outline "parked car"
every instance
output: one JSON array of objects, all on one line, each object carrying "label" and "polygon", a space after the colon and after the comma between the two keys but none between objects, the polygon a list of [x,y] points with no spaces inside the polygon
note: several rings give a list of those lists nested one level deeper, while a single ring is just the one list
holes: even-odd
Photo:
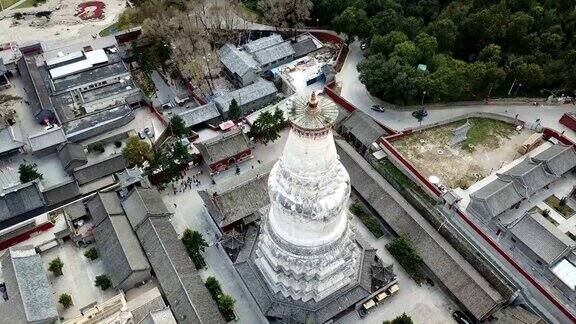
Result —
[{"label": "parked car", "polygon": [[370,108],[373,110],[379,112],[385,112],[385,108],[380,105],[374,105]]},{"label": "parked car", "polygon": [[154,136],[154,132],[148,127],[147,126],[144,130],[144,132],[147,136],[149,138],[153,138]]},{"label": "parked car", "polygon": [[138,135],[141,140],[144,140],[146,137],[146,135],[144,131],[140,131],[139,130]]},{"label": "parked car", "polygon": [[463,312],[459,311],[455,311],[452,315],[455,321],[460,324],[472,324],[472,322]]}]

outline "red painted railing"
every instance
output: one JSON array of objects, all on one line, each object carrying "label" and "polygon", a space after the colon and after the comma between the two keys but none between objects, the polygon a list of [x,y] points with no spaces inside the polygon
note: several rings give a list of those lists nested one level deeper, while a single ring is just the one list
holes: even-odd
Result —
[{"label": "red painted railing", "polygon": [[48,230],[54,226],[51,222],[47,222],[39,225],[33,228],[2,241],[0,241],[0,251],[27,240],[33,235],[31,234],[42,232]]}]

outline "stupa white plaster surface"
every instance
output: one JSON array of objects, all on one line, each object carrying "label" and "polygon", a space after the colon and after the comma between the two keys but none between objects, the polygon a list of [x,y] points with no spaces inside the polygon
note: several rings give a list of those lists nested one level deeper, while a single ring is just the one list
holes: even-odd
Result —
[{"label": "stupa white plaster surface", "polygon": [[332,128],[338,113],[337,108],[331,100],[313,95],[309,100],[294,100],[294,106],[289,112],[291,130],[282,156],[271,171],[268,182],[269,193],[271,204],[268,216],[264,219],[257,246],[255,263],[273,292],[280,292],[286,297],[304,301],[313,300],[317,302],[357,279],[362,252],[354,240],[354,235],[349,223],[347,206],[350,193],[350,182],[348,173],[338,159],[332,132]]}]

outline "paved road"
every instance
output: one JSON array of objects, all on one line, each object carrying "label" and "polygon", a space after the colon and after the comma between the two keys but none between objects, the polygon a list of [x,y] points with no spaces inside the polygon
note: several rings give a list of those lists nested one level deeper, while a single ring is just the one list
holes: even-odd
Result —
[{"label": "paved road", "polygon": [[[388,108],[384,113],[374,112],[369,108],[375,104],[388,105],[374,97],[370,96],[365,87],[359,80],[359,73],[356,67],[363,57],[363,52],[360,48],[358,42],[353,42],[346,60],[340,73],[336,75],[336,80],[342,82],[342,90],[341,95],[361,110],[365,112],[379,122],[397,130],[418,126],[417,120],[411,116],[411,110],[396,110]],[[421,125],[425,125],[468,113],[473,111],[480,112],[489,112],[514,117],[517,113],[519,119],[529,122],[534,122],[539,118],[543,126],[566,132],[566,136],[576,140],[576,133],[559,124],[558,120],[566,111],[576,111],[576,106],[572,105],[552,106],[510,105],[491,105],[482,104],[478,105],[436,107],[427,107],[429,114],[423,121]]]}]

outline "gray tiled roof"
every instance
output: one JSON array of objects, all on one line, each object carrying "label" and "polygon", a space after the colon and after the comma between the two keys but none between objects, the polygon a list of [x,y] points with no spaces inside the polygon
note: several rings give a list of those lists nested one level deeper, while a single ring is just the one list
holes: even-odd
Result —
[{"label": "gray tiled roof", "polygon": [[30,145],[32,152],[34,152],[51,147],[54,147],[66,142],[67,138],[62,128],[60,127],[56,127],[52,129],[41,133],[32,135],[28,137]]},{"label": "gray tiled roof", "polygon": [[90,163],[74,169],[73,174],[76,179],[80,185],[93,181],[112,174],[122,170],[126,168],[126,164],[122,154],[116,154],[104,159],[96,162]]},{"label": "gray tiled roof", "polygon": [[0,143],[3,143],[0,147],[0,154],[8,152],[22,148],[25,145],[22,136],[20,128],[17,124],[11,127],[3,127],[5,126],[0,127]]},{"label": "gray tiled roof", "polygon": [[64,207],[64,211],[72,221],[77,219],[88,215],[86,208],[82,201],[77,201],[73,203]]},{"label": "gray tiled roof", "polygon": [[517,182],[521,188],[526,189],[522,196],[530,196],[550,183],[558,178],[558,177],[546,171],[543,163],[533,161],[529,158],[526,158],[508,170],[497,176],[507,180],[510,179]]},{"label": "gray tiled roof", "polygon": [[175,324],[177,323],[169,307],[167,307],[159,310],[151,311],[146,318],[139,323],[142,324]]},{"label": "gray tiled roof", "polygon": [[342,121],[341,126],[343,133],[350,133],[364,145],[368,147],[379,138],[385,135],[388,135],[386,131],[380,126],[370,117],[364,113],[359,110],[355,111]]},{"label": "gray tiled roof", "polygon": [[109,216],[94,228],[94,237],[99,255],[102,258],[113,285],[115,288],[119,285],[135,271],[142,271],[149,270],[150,266],[134,232],[131,227],[127,217],[124,215]]},{"label": "gray tiled roof", "polygon": [[149,314],[151,312],[165,309],[166,305],[162,296],[158,288],[154,288],[137,296],[133,299],[128,302],[128,308],[132,314],[132,319],[135,323],[139,323],[145,319]]},{"label": "gray tiled roof", "polygon": [[202,155],[206,163],[211,164],[231,157],[239,153],[249,149],[248,140],[240,127],[223,134],[199,143],[195,144]]},{"label": "gray tiled roof", "polygon": [[189,257],[168,218],[162,218],[149,218],[137,228],[137,235],[151,264],[160,285],[171,307],[175,317],[180,323],[225,323],[219,311],[216,304],[212,299],[200,276]]},{"label": "gray tiled roof", "polygon": [[521,241],[536,255],[549,266],[563,256],[570,250],[574,249],[576,243],[544,217],[539,212],[531,212],[524,215],[510,228],[510,232]]},{"label": "gray tiled roof", "polygon": [[255,52],[253,54],[256,61],[263,65],[269,64],[274,62],[294,55],[295,52],[289,40],[285,42],[280,43]]},{"label": "gray tiled roof", "polygon": [[227,112],[232,101],[232,99],[236,99],[237,103],[241,107],[259,99],[264,98],[277,93],[277,90],[273,83],[262,79],[261,80],[242,88],[222,95],[214,99],[214,101],[219,108],[224,112]]},{"label": "gray tiled roof", "polygon": [[561,144],[555,144],[542,152],[533,157],[533,160],[539,162],[543,162],[548,172],[552,173],[558,176],[560,176],[572,169],[576,166],[576,151],[574,147]]},{"label": "gray tiled roof", "polygon": [[79,163],[83,164],[87,163],[87,157],[83,147],[78,144],[67,142],[58,147],[57,154],[65,170],[68,170],[72,162],[78,161]]},{"label": "gray tiled roof", "polygon": [[526,197],[523,194],[523,190],[518,187],[513,181],[508,181],[498,178],[470,194],[471,201],[467,209],[469,211],[485,218],[490,219],[502,213]]},{"label": "gray tiled roof", "polygon": [[277,34],[272,34],[272,35],[265,37],[260,38],[247,43],[247,44],[243,45],[244,48],[247,52],[252,53],[269,47],[283,42],[283,39],[281,35]]},{"label": "gray tiled roof", "polygon": [[221,116],[214,102],[210,102],[210,103],[197,107],[186,110],[180,113],[179,115],[183,120],[186,127],[191,127],[218,117]]},{"label": "gray tiled roof", "polygon": [[169,216],[170,213],[161,198],[157,190],[148,188],[134,187],[122,203],[125,212],[133,227],[133,228],[137,229],[147,217],[160,217]]},{"label": "gray tiled roof", "polygon": [[51,289],[46,275],[44,271],[44,266],[40,255],[37,254],[33,246],[11,247],[3,262],[3,274],[6,285],[9,300],[0,304],[0,312],[2,315],[2,322],[9,323],[51,322],[58,318],[58,314]]},{"label": "gray tiled roof", "polygon": [[318,49],[320,49],[319,48],[311,37],[306,37],[306,38],[298,40],[296,43],[292,44],[295,54],[296,57],[302,57]]},{"label": "gray tiled roof", "polygon": [[39,189],[37,180],[26,183],[17,185],[0,191],[0,222],[25,213],[45,206],[43,196]]},{"label": "gray tiled roof", "polygon": [[124,215],[124,211],[122,208],[119,198],[115,192],[98,192],[95,196],[88,200],[86,204],[91,216],[94,226],[96,226],[109,217],[115,215]]},{"label": "gray tiled roof", "polygon": [[213,219],[219,226],[223,227],[233,223],[255,212],[269,203],[268,193],[267,189],[268,175],[274,164],[269,163],[256,169],[247,171],[235,177],[231,177],[226,181],[209,190],[206,194],[200,196],[205,200],[205,204],[213,206],[215,208],[208,208]]},{"label": "gray tiled roof", "polygon": [[244,75],[251,70],[256,71],[260,70],[258,64],[251,55],[245,52],[238,49],[232,44],[225,44],[219,51],[220,60],[225,67],[231,72],[236,74],[240,76]]},{"label": "gray tiled roof", "polygon": [[44,198],[47,206],[52,206],[79,196],[81,193],[78,184],[75,179],[69,179],[57,184],[50,187],[44,188],[43,193]]},{"label": "gray tiled roof", "polygon": [[350,175],[351,185],[359,194],[395,232],[404,233],[408,236],[428,267],[450,292],[472,315],[481,320],[487,316],[504,301],[501,295],[482,277],[478,271],[459,254],[397,191],[361,156],[347,143],[342,140],[336,140],[336,146],[341,161]]}]

